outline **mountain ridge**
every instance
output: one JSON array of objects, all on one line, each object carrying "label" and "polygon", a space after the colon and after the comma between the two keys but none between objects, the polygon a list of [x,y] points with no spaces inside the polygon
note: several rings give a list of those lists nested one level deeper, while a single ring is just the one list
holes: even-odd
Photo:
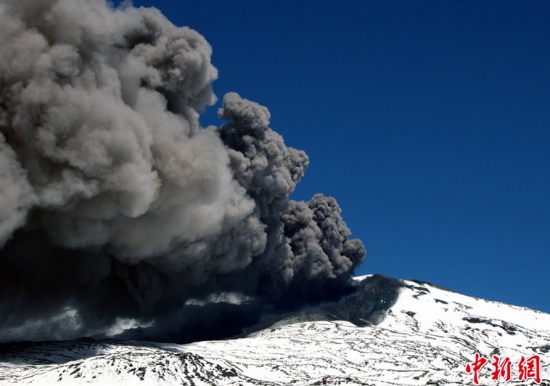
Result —
[{"label": "mountain ridge", "polygon": [[235,339],[199,342],[183,345],[168,343],[84,339],[62,342],[22,343],[3,345],[0,351],[0,385],[29,384],[111,384],[115,381],[127,385],[337,385],[454,385],[473,384],[473,375],[466,372],[466,365],[474,361],[476,353],[489,361],[479,372],[480,384],[498,384],[504,380],[492,380],[490,361],[493,355],[511,359],[513,373],[509,385],[536,384],[534,379],[519,380],[517,368],[520,357],[539,356],[541,385],[550,385],[550,315],[525,308],[470,297],[424,282],[394,279],[381,275],[371,275],[358,280],[358,290],[339,301],[308,308],[260,322]]}]

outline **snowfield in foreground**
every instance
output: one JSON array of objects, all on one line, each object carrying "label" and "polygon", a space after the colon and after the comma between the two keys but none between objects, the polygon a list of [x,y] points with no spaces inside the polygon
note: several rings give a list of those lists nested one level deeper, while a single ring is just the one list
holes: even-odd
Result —
[{"label": "snowfield in foreground", "polygon": [[525,308],[468,297],[430,284],[409,280],[396,280],[378,275],[363,278],[358,291],[336,303],[306,309],[299,312],[265,320],[238,339],[202,342],[184,345],[128,341],[97,341],[90,339],[62,342],[2,344],[0,355],[0,385],[32,384],[43,385],[275,385],[473,385],[473,375],[465,371],[466,365],[474,361],[476,352],[489,360],[479,373],[479,383],[485,385],[505,384],[504,380],[491,380],[493,355],[510,359],[513,364],[510,385],[536,384],[534,379],[518,381],[518,364],[522,356],[526,358],[539,355],[541,364],[541,385],[550,385],[550,315]]}]

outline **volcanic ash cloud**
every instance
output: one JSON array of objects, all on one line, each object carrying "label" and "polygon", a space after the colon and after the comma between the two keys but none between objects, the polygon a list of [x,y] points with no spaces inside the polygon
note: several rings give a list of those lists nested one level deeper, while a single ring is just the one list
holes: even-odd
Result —
[{"label": "volcanic ash cloud", "polygon": [[[186,27],[175,27],[156,8],[112,8],[102,0],[62,0],[26,1],[4,0],[0,2],[0,266],[0,332],[39,320],[44,325],[40,339],[75,337],[108,328],[121,317],[151,322],[156,316],[172,314],[188,300],[231,291],[276,305],[289,298],[298,303],[322,298],[347,285],[348,279],[366,254],[361,241],[351,239],[335,199],[317,195],[309,202],[289,202],[289,197],[309,165],[305,152],[286,147],[281,136],[269,128],[269,110],[234,93],[225,95],[219,115],[229,122],[219,128],[201,128],[198,113],[217,101],[211,89],[218,72],[210,62],[211,47],[201,35]],[[77,330],[65,333],[47,322],[69,309],[78,311]]]}]

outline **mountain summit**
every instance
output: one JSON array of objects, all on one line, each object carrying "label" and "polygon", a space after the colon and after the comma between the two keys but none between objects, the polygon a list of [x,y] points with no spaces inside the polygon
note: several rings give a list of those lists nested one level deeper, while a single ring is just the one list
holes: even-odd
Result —
[{"label": "mountain summit", "polygon": [[506,383],[513,385],[550,385],[550,315],[525,308],[469,297],[429,283],[413,280],[398,280],[379,275],[357,278],[357,291],[339,301],[305,309],[284,315],[267,317],[237,338],[218,341],[207,341],[183,345],[164,343],[83,339],[72,341],[3,344],[0,349],[0,385],[30,384],[47,385],[75,385],[86,384],[109,385],[413,385],[458,385],[473,384],[494,385]]}]

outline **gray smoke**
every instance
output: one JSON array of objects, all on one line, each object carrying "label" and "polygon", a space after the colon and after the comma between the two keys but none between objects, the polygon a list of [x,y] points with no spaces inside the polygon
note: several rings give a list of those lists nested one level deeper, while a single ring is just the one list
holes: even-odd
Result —
[{"label": "gray smoke", "polygon": [[[285,146],[282,137],[269,128],[269,110],[234,93],[226,94],[219,115],[229,122],[220,128],[199,126],[199,112],[217,101],[211,89],[218,72],[210,62],[211,48],[202,36],[186,27],[175,27],[156,8],[112,8],[103,0],[0,0],[0,336],[11,328],[41,323],[40,339],[59,339],[104,331],[126,317],[151,324],[155,319],[184,309],[186,301],[232,291],[278,306],[291,299],[297,304],[338,294],[366,253],[360,241],[352,240],[334,199],[316,195],[309,203],[288,201],[309,163],[306,153]],[[72,332],[62,332],[53,321],[68,310],[78,313]]]}]

